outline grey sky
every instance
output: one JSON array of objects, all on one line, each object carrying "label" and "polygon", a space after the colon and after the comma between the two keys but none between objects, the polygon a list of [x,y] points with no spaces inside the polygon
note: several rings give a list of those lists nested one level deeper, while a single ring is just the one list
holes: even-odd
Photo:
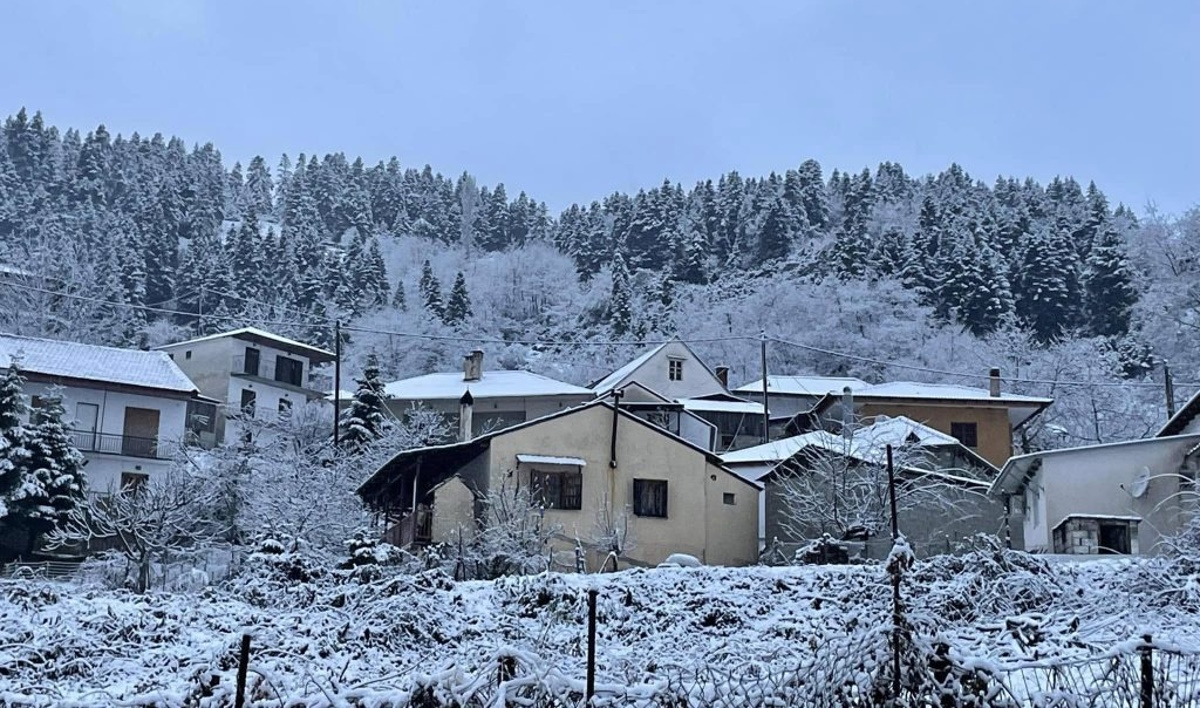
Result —
[{"label": "grey sky", "polygon": [[814,156],[829,172],[898,160],[912,174],[940,170],[954,160],[988,183],[1001,173],[1048,179],[1058,173],[1097,182],[1114,200],[1176,212],[1200,203],[1200,8],[1193,0],[1134,2],[702,2],[698,1],[578,2],[206,2],[130,0],[118,2],[11,2],[4,5],[6,69],[0,79],[4,113],[40,108],[51,123],[88,129],[103,121],[112,132],[160,132],[217,144],[229,163],[263,153],[273,168],[280,153],[343,151],[372,163],[395,153],[407,166],[428,163],[448,175],[468,169],[484,183],[505,182],[511,195],[523,189],[555,208],[673,179],[688,184],[735,168],[748,176],[786,169]]}]

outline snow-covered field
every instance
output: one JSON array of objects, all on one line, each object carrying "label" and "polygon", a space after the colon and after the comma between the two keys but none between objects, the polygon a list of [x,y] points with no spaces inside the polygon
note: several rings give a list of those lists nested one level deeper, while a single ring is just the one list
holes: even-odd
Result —
[{"label": "snow-covered field", "polygon": [[[0,580],[0,704],[62,706],[232,706],[240,637],[251,633],[250,686],[253,706],[381,706],[500,705],[576,705],[580,704],[585,678],[587,589],[599,590],[598,696],[605,705],[870,705],[869,692],[888,662],[892,590],[881,566],[635,570],[609,575],[548,575],[456,583],[437,570],[367,581],[357,572],[317,570],[294,558],[258,556],[232,582],[197,593],[135,595],[54,581]],[[955,676],[972,667],[994,672],[988,705],[1018,705],[1000,700],[1058,680],[1060,690],[1098,690],[1136,675],[1136,640],[1145,632],[1188,653],[1200,636],[1200,593],[1189,568],[1149,560],[1046,564],[1022,554],[989,552],[920,562],[902,586],[918,653],[927,657],[943,643]],[[1044,667],[1109,666],[1126,659],[1098,661],[1104,655],[1129,658],[1128,666],[1101,678]],[[1192,656],[1175,656],[1174,671],[1186,680]],[[1119,705],[1112,697],[1088,705]]]}]

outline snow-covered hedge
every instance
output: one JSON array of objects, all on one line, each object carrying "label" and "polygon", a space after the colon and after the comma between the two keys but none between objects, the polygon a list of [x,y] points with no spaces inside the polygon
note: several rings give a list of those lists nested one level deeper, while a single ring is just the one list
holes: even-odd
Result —
[{"label": "snow-covered hedge", "polygon": [[[440,569],[369,580],[356,569],[335,571],[293,554],[252,554],[235,580],[195,595],[90,590],[59,582],[0,581],[0,704],[57,706],[138,705],[232,706],[239,637],[252,634],[250,685],[254,706],[362,706],[385,707],[505,705],[579,705],[584,687],[587,589],[599,589],[598,695],[603,705],[871,705],[887,663],[892,598],[885,568],[878,566],[652,569],[598,576],[548,574],[456,583]],[[957,694],[992,694],[996,701],[957,705],[1007,705],[1007,690],[1029,691],[1049,681],[1049,667],[1079,666],[1116,650],[1124,663],[1112,680],[1136,675],[1136,639],[1148,631],[1160,642],[1187,646],[1200,631],[1200,596],[1196,583],[1162,561],[1124,560],[1051,565],[1020,553],[993,551],[917,562],[908,572],[903,589],[918,662],[910,670],[944,678]]]}]

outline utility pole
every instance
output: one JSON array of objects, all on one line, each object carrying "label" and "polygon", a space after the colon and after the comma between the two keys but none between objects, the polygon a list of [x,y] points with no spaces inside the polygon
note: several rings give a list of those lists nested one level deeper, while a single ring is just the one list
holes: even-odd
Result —
[{"label": "utility pole", "polygon": [[761,333],[761,366],[762,382],[763,404],[763,426],[762,441],[764,444],[770,441],[769,424],[769,394],[767,360],[767,337],[764,329]]},{"label": "utility pole", "polygon": [[340,320],[335,320],[334,332],[335,338],[335,349],[334,400],[335,407],[333,419],[333,443],[335,448],[339,447],[340,439],[340,432],[339,428],[340,416],[341,394],[340,384],[341,362],[341,345]]},{"label": "utility pole", "polygon": [[1163,359],[1164,375],[1164,380],[1167,412],[1169,418],[1175,417],[1176,409],[1174,391],[1173,378],[1169,366],[1169,362]]},{"label": "utility pole", "polygon": [[[892,680],[893,700],[899,700],[901,685],[901,639],[902,611],[900,591],[901,567],[890,568],[893,604],[892,671]],[[893,545],[893,555],[895,552],[895,545],[899,538],[898,520],[893,453],[892,445],[886,445],[886,460],[891,518],[891,526]]]}]

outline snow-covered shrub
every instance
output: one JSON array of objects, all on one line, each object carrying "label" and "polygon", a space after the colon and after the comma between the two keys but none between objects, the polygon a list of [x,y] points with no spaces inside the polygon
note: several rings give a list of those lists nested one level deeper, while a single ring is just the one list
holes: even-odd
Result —
[{"label": "snow-covered shrub", "polygon": [[850,555],[848,546],[844,543],[833,538],[830,534],[826,533],[820,537],[812,540],[795,551],[794,558],[795,564],[804,565],[846,564],[850,563]]}]

